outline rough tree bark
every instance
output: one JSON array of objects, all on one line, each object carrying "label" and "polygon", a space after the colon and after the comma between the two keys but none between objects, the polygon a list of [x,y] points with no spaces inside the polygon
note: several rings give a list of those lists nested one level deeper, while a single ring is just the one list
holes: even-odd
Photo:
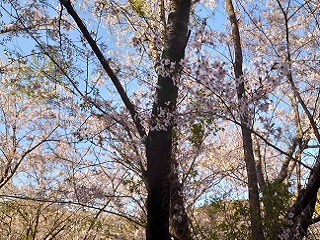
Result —
[{"label": "rough tree bark", "polygon": [[[152,112],[151,129],[148,134],[146,147],[147,163],[147,178],[148,186],[147,209],[147,240],[170,240],[169,227],[170,205],[170,195],[173,158],[172,153],[172,140],[173,119],[170,115],[175,111],[178,92],[177,87],[172,76],[164,76],[158,75],[158,86]],[[166,27],[164,48],[162,56],[162,59],[168,59],[172,62],[176,62],[176,68],[173,74],[178,77],[180,70],[179,62],[184,57],[185,49],[188,39],[188,29],[191,1],[189,0],[173,0],[171,3],[171,8]],[[156,127],[159,123],[165,126],[163,130]],[[164,121],[170,121],[164,125]],[[165,117],[160,117],[163,113]]]},{"label": "rough tree bark", "polygon": [[[257,170],[253,150],[252,138],[250,129],[247,126],[249,121],[249,117],[245,114],[249,111],[245,111],[245,113],[241,115],[241,120],[240,118],[243,146],[244,154],[244,158],[246,165],[248,180],[249,203],[251,224],[252,239],[256,239],[263,240],[264,238],[261,217],[261,212],[259,198],[259,191],[258,187]],[[233,5],[232,0],[225,0],[226,8],[229,19],[232,29],[232,35],[234,47],[235,54],[234,69],[235,77],[238,78],[242,77],[243,73],[242,66],[243,60],[242,51],[239,28]],[[245,92],[244,81],[237,88],[237,95],[239,101],[245,99]]]},{"label": "rough tree bark", "polygon": [[192,240],[191,233],[189,223],[189,218],[186,212],[184,199],[183,196],[183,185],[180,181],[178,173],[178,164],[175,159],[172,166],[171,191],[171,201],[170,216],[170,220],[171,232],[175,240]]}]

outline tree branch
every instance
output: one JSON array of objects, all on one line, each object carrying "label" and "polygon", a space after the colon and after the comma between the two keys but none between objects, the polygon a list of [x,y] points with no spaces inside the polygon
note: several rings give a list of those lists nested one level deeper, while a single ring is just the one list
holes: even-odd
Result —
[{"label": "tree branch", "polygon": [[141,138],[146,138],[146,133],[136,110],[134,106],[131,102],[127,95],[118,78],[113,71],[110,66],[108,62],[99,48],[96,43],[96,42],[91,36],[89,32],[83,22],[79,16],[75,11],[69,0],[60,0],[61,4],[67,9],[67,11],[74,20],[85,38],[91,47],[96,56],[99,60],[104,69],[107,73],[117,90],[128,111],[130,112],[131,117],[133,120]]}]

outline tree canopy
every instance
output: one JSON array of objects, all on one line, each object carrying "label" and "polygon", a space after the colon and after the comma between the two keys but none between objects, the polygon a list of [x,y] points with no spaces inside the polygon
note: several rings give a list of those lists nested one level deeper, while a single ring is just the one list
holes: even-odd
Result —
[{"label": "tree canopy", "polygon": [[0,234],[8,239],[143,239],[151,240],[232,239],[316,239],[320,237],[318,195],[320,184],[319,80],[320,70],[320,5],[318,0],[255,0],[249,1],[231,0],[219,1],[213,0],[193,1],[189,0],[151,1],[134,0],[124,1],[111,0],[11,1],[1,0],[0,49]]}]

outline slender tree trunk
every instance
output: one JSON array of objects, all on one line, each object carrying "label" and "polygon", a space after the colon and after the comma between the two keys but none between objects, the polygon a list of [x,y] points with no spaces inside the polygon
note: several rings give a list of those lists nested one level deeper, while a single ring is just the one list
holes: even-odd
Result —
[{"label": "slender tree trunk", "polygon": [[[251,228],[252,234],[252,239],[263,240],[264,238],[261,217],[261,212],[259,198],[259,194],[256,164],[254,158],[252,139],[251,132],[248,127],[249,121],[249,116],[245,114],[249,111],[245,111],[241,116],[241,125],[242,137],[244,153],[244,158],[246,165],[248,180],[249,203],[250,209]],[[234,70],[236,78],[240,78],[243,74],[242,67],[243,59],[242,52],[238,22],[235,13],[233,5],[232,0],[226,0],[226,9],[228,14],[232,29],[232,34],[234,46],[235,55]],[[245,100],[245,92],[244,83],[242,82],[237,88],[237,92],[238,100]]]},{"label": "slender tree trunk", "polygon": [[175,110],[178,91],[177,87],[172,77],[179,77],[181,69],[179,65],[180,60],[184,57],[185,48],[188,40],[188,29],[191,0],[173,0],[171,3],[171,9],[166,27],[164,48],[162,58],[167,59],[176,64],[175,72],[169,76],[158,76],[158,86],[152,112],[152,119],[149,133],[147,139],[146,149],[147,163],[147,181],[148,185],[147,208],[147,228],[146,232],[147,240],[170,240],[169,225],[171,188],[172,166],[173,157],[172,156],[172,139],[173,119],[172,114]]}]

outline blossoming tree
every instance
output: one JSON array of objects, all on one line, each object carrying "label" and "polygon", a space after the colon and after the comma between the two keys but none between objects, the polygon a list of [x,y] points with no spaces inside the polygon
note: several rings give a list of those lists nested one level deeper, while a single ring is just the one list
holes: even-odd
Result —
[{"label": "blossoming tree", "polygon": [[[247,203],[237,200],[247,199],[250,218],[250,237],[246,231],[236,237],[259,239],[301,239],[308,234],[309,226],[316,223],[316,204],[319,185],[319,164],[318,153],[320,137],[318,130],[319,28],[319,5],[316,1],[294,2],[286,0],[254,1],[164,1],[76,1],[2,1],[1,10],[4,19],[1,28],[3,55],[1,65],[1,169],[0,189],[5,189],[1,195],[5,199],[18,198],[21,204],[29,199],[33,203],[55,203],[66,208],[48,208],[59,215],[63,210],[69,217],[73,211],[80,216],[79,209],[90,209],[97,212],[84,227],[81,237],[99,225],[104,230],[105,214],[121,217],[131,222],[138,230],[133,234],[138,239],[144,227],[147,239],[208,239],[207,228],[197,214],[209,201],[220,208],[223,201],[228,210],[231,206],[245,208]],[[36,219],[45,215],[39,204]],[[221,213],[207,218],[221,219]],[[222,232],[228,229],[218,223]],[[120,235],[104,233],[111,238]],[[238,222],[249,221],[245,217]]]}]

